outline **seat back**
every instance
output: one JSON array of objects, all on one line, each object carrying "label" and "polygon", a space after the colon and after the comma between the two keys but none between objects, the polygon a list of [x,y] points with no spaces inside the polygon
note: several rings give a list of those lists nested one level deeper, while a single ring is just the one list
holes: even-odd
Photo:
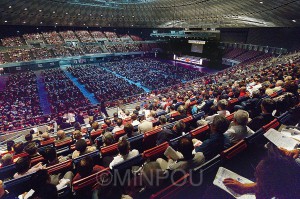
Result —
[{"label": "seat back", "polygon": [[205,116],[205,112],[203,111],[202,111],[198,113],[193,115],[194,120],[196,121],[201,119]]},{"label": "seat back", "polygon": [[143,143],[143,147],[144,149],[148,149],[156,145],[157,135],[162,129],[160,128],[156,128],[158,129],[151,130],[147,132],[144,133]]},{"label": "seat back", "polygon": [[156,193],[151,195],[150,199],[168,199],[179,198],[179,195],[183,193],[183,192],[187,190],[187,189],[190,185],[189,174],[186,174],[178,180],[173,183],[167,187]]},{"label": "seat back", "polygon": [[120,137],[124,136],[126,133],[123,128],[122,130],[120,130],[116,132],[115,131],[114,138],[117,142],[118,141]]},{"label": "seat back", "polygon": [[136,149],[140,151],[142,151],[143,146],[142,148],[143,136],[144,136],[143,134],[139,134],[139,135],[129,138],[128,139],[129,143],[130,141],[130,145],[131,149]]},{"label": "seat back", "polygon": [[40,147],[43,147],[51,145],[54,147],[55,138],[50,138],[49,140],[43,141],[40,142]]},{"label": "seat back", "polygon": [[161,144],[145,151],[143,153],[143,158],[147,160],[155,160],[159,157],[163,155],[165,151],[168,147],[169,146],[168,142],[165,142]]},{"label": "seat back", "polygon": [[227,108],[230,112],[233,111],[234,105],[235,105],[240,101],[236,98],[229,100]]},{"label": "seat back", "polygon": [[90,139],[94,142],[95,139],[102,134],[104,130],[102,129],[97,129],[99,130],[90,133]]},{"label": "seat back", "polygon": [[29,191],[31,188],[30,179],[33,174],[30,174],[26,175],[16,179],[14,179],[4,182],[4,188],[10,192],[16,194],[14,195],[19,195],[24,193],[25,191]]},{"label": "seat back", "polygon": [[109,172],[109,168],[106,168],[96,173],[86,177],[77,181],[74,181],[72,185],[73,186],[73,190],[75,193],[80,191],[87,187],[93,187],[98,184],[99,178],[100,175],[101,177],[101,174],[107,173]]},{"label": "seat back", "polygon": [[122,171],[129,169],[131,169],[132,166],[139,165],[143,162],[143,158],[141,154],[139,154],[139,155],[125,161],[115,165],[114,167],[113,165],[113,169],[115,170]]},{"label": "seat back", "polygon": [[247,148],[247,144],[245,140],[241,140],[241,141],[231,147],[227,149],[222,152],[221,151],[221,156],[225,159],[229,160],[236,156],[237,155],[242,152]]},{"label": "seat back", "polygon": [[70,147],[73,143],[74,141],[72,139],[68,139],[60,142],[56,142],[55,145],[56,149],[65,148],[63,147],[68,147],[69,146]]},{"label": "seat back", "polygon": [[274,120],[270,122],[270,123],[262,127],[265,132],[267,132],[270,128],[277,129],[279,128],[280,124],[280,122],[276,119],[274,119]]},{"label": "seat back", "polygon": [[68,171],[72,170],[72,160],[68,160],[54,165],[52,166],[47,167],[48,173],[51,175],[61,173],[64,171]]},{"label": "seat back", "polygon": [[[88,156],[89,156],[94,159],[97,159],[99,157],[100,159],[100,152],[101,151],[98,150],[85,154],[73,159],[73,163],[76,165],[80,160]],[[93,161],[96,162],[98,161]]]},{"label": "seat back", "polygon": [[32,158],[31,159],[31,166],[33,166],[39,163],[39,162],[43,162],[46,160],[43,158],[44,157],[40,155]]},{"label": "seat back", "polygon": [[226,116],[226,118],[229,122],[233,121],[234,115],[234,113],[229,114],[231,115]]},{"label": "seat back", "polygon": [[16,168],[15,164],[13,164],[0,168],[0,172],[1,180],[6,180],[4,179],[9,178],[13,176],[14,174],[15,172],[16,174]]},{"label": "seat back", "polygon": [[114,155],[118,154],[118,143],[116,143],[105,147],[103,147],[100,149],[101,153],[101,155],[102,157]]},{"label": "seat back", "polygon": [[191,135],[188,133],[186,133],[186,134],[173,139],[169,141],[170,146],[172,146],[172,148],[176,149],[178,145],[179,140],[184,137],[189,138],[191,138]]},{"label": "seat back", "polygon": [[190,131],[190,134],[192,138],[194,138],[198,139],[203,140],[209,132],[210,130],[209,125],[204,125]]},{"label": "seat back", "polygon": [[218,155],[206,162],[200,166],[194,169],[193,172],[203,172],[204,175],[210,173],[212,171],[216,170],[221,165],[222,161],[221,155],[219,153]]}]

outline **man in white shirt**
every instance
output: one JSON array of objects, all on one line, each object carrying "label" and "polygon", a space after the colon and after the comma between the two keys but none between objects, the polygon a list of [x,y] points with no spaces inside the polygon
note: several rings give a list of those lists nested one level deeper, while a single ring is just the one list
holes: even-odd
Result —
[{"label": "man in white shirt", "polygon": [[141,116],[140,123],[138,126],[138,132],[139,134],[144,133],[150,130],[152,130],[153,126],[153,123],[146,120],[145,116],[143,116],[145,115]]},{"label": "man in white shirt", "polygon": [[138,155],[140,155],[139,154],[138,150],[130,150],[130,145],[128,141],[124,138],[122,138],[118,143],[118,149],[119,153],[118,155],[114,157],[113,161],[111,162],[109,166],[111,170],[115,165],[116,165],[134,157]]},{"label": "man in white shirt", "polygon": [[116,132],[124,129],[123,120],[120,118],[118,118],[116,124],[117,124],[113,130],[112,129],[112,133],[115,133]]},{"label": "man in white shirt", "polygon": [[205,120],[210,123],[212,123],[213,120],[216,115],[221,115],[225,117],[231,114],[230,113],[227,109],[226,111],[226,109],[228,105],[228,101],[225,99],[221,99],[223,100],[218,101],[217,106],[218,109],[217,114],[215,114],[211,116],[206,117]]},{"label": "man in white shirt", "polygon": [[248,112],[243,110],[239,110],[235,112],[233,120],[233,123],[229,129],[224,133],[225,138],[227,138],[226,141],[227,142],[226,145],[231,145],[235,144],[241,140],[253,134],[255,132],[247,126],[249,116]]}]

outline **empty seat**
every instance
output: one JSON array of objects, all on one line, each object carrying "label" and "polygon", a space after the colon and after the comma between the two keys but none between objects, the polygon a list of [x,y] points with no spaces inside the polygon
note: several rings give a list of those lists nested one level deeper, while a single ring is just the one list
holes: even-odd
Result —
[{"label": "empty seat", "polygon": [[65,171],[69,171],[72,170],[73,166],[72,168],[73,164],[72,166],[72,160],[68,160],[54,165],[52,166],[47,167],[48,172],[50,175],[55,174],[61,173]]},{"label": "empty seat", "polygon": [[247,144],[245,140],[241,140],[241,141],[229,148],[225,150],[221,153],[221,156],[225,159],[229,160],[236,156],[237,155],[242,152],[247,148]]},{"label": "empty seat", "polygon": [[179,195],[183,193],[184,191],[188,191],[187,190],[190,185],[189,174],[186,174],[178,180],[173,183],[167,187],[156,193],[151,195],[150,199],[164,199],[179,198]]},{"label": "empty seat", "polygon": [[193,139],[194,138],[202,140],[206,137],[210,130],[209,125],[204,125],[190,131],[190,133]]},{"label": "empty seat", "polygon": [[158,129],[151,130],[147,132],[144,133],[143,143],[143,147],[144,149],[148,149],[156,145],[157,135],[162,129],[160,128],[156,128]]},{"label": "empty seat", "polygon": [[103,157],[106,156],[110,156],[118,154],[118,143],[116,143],[105,147],[103,147],[100,149],[101,153],[102,158]]},{"label": "empty seat", "polygon": [[157,158],[162,156],[167,148],[168,148],[169,145],[168,142],[164,142],[164,143],[147,150],[143,152],[143,158],[148,160],[148,159],[152,161],[157,159]]}]

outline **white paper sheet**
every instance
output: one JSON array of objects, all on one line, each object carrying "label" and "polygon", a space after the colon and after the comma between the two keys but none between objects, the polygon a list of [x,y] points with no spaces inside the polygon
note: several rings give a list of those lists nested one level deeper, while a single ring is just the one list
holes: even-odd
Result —
[{"label": "white paper sheet", "polygon": [[299,142],[292,138],[287,136],[280,132],[274,129],[269,129],[264,135],[266,138],[278,147],[280,147],[289,150],[293,150],[298,143],[299,145]]}]

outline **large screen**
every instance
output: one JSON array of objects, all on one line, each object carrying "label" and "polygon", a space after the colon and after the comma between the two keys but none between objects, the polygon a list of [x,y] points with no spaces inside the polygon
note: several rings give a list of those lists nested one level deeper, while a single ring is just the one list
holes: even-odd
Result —
[{"label": "large screen", "polygon": [[192,44],[191,48],[191,52],[198,53],[203,53],[203,45],[201,44]]}]

